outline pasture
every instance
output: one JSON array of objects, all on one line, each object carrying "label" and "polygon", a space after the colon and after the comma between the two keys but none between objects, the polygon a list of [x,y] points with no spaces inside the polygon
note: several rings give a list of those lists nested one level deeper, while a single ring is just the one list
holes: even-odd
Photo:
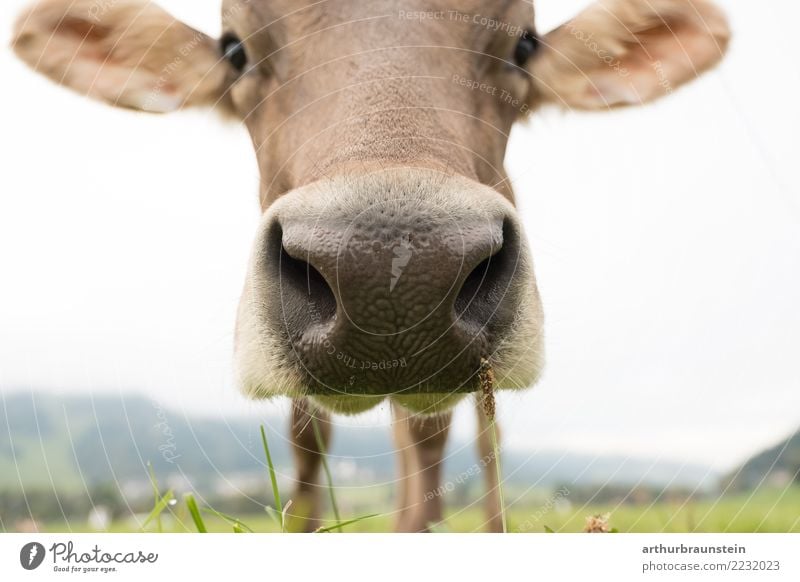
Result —
[{"label": "pasture", "polygon": [[[583,531],[587,516],[608,514],[611,528],[621,533],[753,533],[800,533],[800,486],[785,488],[764,488],[759,491],[686,502],[662,501],[650,504],[613,503],[593,504],[541,504],[520,502],[508,508],[509,533],[544,533],[549,530],[558,533],[575,533]],[[478,503],[462,507],[447,507],[445,521],[432,529],[437,532],[465,533],[482,531],[484,515]],[[340,489],[337,498],[343,510],[342,521],[379,511],[383,505],[364,502],[374,496]],[[197,530],[186,504],[179,503],[161,514],[161,532],[190,533]],[[342,528],[349,533],[382,532],[391,531],[393,516],[387,512]],[[265,512],[261,514],[236,516],[245,526],[256,532],[277,533],[281,527]],[[44,524],[43,531],[60,532],[69,531],[77,533],[94,531],[84,522],[55,521]],[[109,532],[158,532],[155,520],[142,530],[134,519],[112,522]],[[233,532],[230,521],[203,511],[203,522],[209,532]],[[332,513],[328,513],[325,526],[336,523]],[[384,496],[373,492],[376,501]]]}]

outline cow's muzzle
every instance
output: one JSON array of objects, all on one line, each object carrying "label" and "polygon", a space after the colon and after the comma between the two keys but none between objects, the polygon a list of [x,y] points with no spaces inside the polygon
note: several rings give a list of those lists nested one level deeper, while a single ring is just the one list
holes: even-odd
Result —
[{"label": "cow's muzzle", "polygon": [[[416,395],[451,396],[476,390],[481,358],[492,360],[525,316],[536,293],[528,253],[514,207],[493,190],[466,180],[409,174],[401,176],[391,173],[357,180],[319,182],[279,199],[265,215],[250,273],[250,300],[255,302],[261,333],[273,336],[261,344],[280,351],[280,367],[290,370],[298,392],[318,397],[320,401],[359,397],[364,406],[389,394],[412,398]],[[274,381],[276,393],[283,383]]]}]

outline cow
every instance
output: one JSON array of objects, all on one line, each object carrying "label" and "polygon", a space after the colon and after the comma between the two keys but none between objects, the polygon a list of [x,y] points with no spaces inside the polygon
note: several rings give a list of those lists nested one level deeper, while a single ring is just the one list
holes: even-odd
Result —
[{"label": "cow", "polygon": [[[40,0],[17,19],[12,42],[15,53],[36,71],[77,92],[115,106],[156,113],[206,106],[246,125],[254,145],[260,176],[260,221],[239,306],[234,341],[236,374],[243,393],[257,400],[283,396],[292,399],[292,440],[297,472],[293,506],[299,529],[312,529],[320,516],[320,464],[331,435],[330,414],[357,414],[389,401],[400,468],[396,531],[422,532],[443,519],[442,497],[436,494],[453,406],[479,390],[481,370],[490,367],[494,377],[492,390],[518,390],[535,385],[543,369],[543,309],[534,276],[532,259],[503,162],[511,126],[543,106],[600,111],[643,104],[666,95],[719,63],[729,44],[730,32],[725,15],[708,0],[598,0],[547,34],[536,30],[531,0],[373,0],[224,0],[220,39],[197,31],[147,0]],[[496,460],[486,436],[492,421],[484,407],[477,406],[480,452],[487,481],[487,525],[492,532],[502,529]]]}]

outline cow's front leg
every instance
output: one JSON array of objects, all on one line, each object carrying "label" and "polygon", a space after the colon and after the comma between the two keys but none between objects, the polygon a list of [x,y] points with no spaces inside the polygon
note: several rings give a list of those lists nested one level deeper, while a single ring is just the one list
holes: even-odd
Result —
[{"label": "cow's front leg", "polygon": [[450,412],[436,416],[424,416],[414,415],[398,405],[393,403],[395,442],[400,461],[398,517],[396,523],[396,530],[402,532],[421,532],[428,531],[430,525],[441,522],[443,518],[443,502],[440,487],[444,452],[452,416]]},{"label": "cow's front leg", "polygon": [[[303,532],[312,531],[319,527],[321,504],[323,488],[319,484],[320,468],[323,454],[327,451],[331,433],[331,427],[328,414],[312,406],[307,399],[296,399],[292,401],[291,440],[296,472],[296,478],[290,506],[287,512],[286,531]],[[320,450],[319,443],[314,428],[315,423],[319,430],[320,440],[324,450]]]}]

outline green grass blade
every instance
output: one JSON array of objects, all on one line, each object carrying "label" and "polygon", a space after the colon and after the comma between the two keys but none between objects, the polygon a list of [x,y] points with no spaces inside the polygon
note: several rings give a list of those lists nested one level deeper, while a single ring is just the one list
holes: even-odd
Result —
[{"label": "green grass blade", "polygon": [[276,509],[281,517],[281,529],[283,530],[284,525],[283,520],[283,505],[281,501],[277,480],[276,473],[269,448],[266,434],[264,426],[261,424],[260,431],[261,429],[262,442],[266,457],[271,483],[273,492],[273,496]]},{"label": "green grass blade", "polygon": [[196,527],[199,533],[207,533],[206,527],[199,510],[196,502],[192,494],[186,493],[184,497],[185,502]]},{"label": "green grass blade", "polygon": [[337,523],[342,524],[335,497],[333,480],[331,471],[327,461],[327,453],[325,445],[323,441],[321,432],[316,417],[312,415],[312,425],[317,445],[320,452],[323,469],[326,476],[328,490],[333,512]]},{"label": "green grass blade", "polygon": [[[254,531],[240,520],[236,518],[216,510],[210,507],[201,508],[201,511],[215,515],[230,525],[233,526],[236,533],[244,533],[245,531],[249,533],[254,533]],[[240,532],[236,532],[237,527],[243,531]]]},{"label": "green grass blade", "polygon": [[331,526],[318,528],[314,533],[328,533],[336,530],[340,530],[345,526],[354,524],[362,521],[380,516],[380,514],[370,514],[342,522],[339,522]]},{"label": "green grass blade", "polygon": [[[151,463],[148,461],[147,463],[149,476],[151,484],[153,489],[154,499],[154,507],[158,504],[160,499],[160,495],[158,483]],[[163,532],[162,524],[159,511],[156,517],[157,531],[162,534]]]},{"label": "green grass blade", "polygon": [[158,498],[154,506],[154,507],[148,515],[141,527],[143,529],[147,527],[147,525],[155,519],[159,519],[159,532],[161,532],[160,525],[160,521],[159,517],[163,511],[167,508],[170,503],[174,498],[173,490],[170,490],[165,493],[163,497]]},{"label": "green grass blade", "polygon": [[271,506],[265,506],[265,510],[268,515],[275,521],[276,525],[282,529],[282,522],[281,524],[282,517],[281,513],[280,513]]}]

